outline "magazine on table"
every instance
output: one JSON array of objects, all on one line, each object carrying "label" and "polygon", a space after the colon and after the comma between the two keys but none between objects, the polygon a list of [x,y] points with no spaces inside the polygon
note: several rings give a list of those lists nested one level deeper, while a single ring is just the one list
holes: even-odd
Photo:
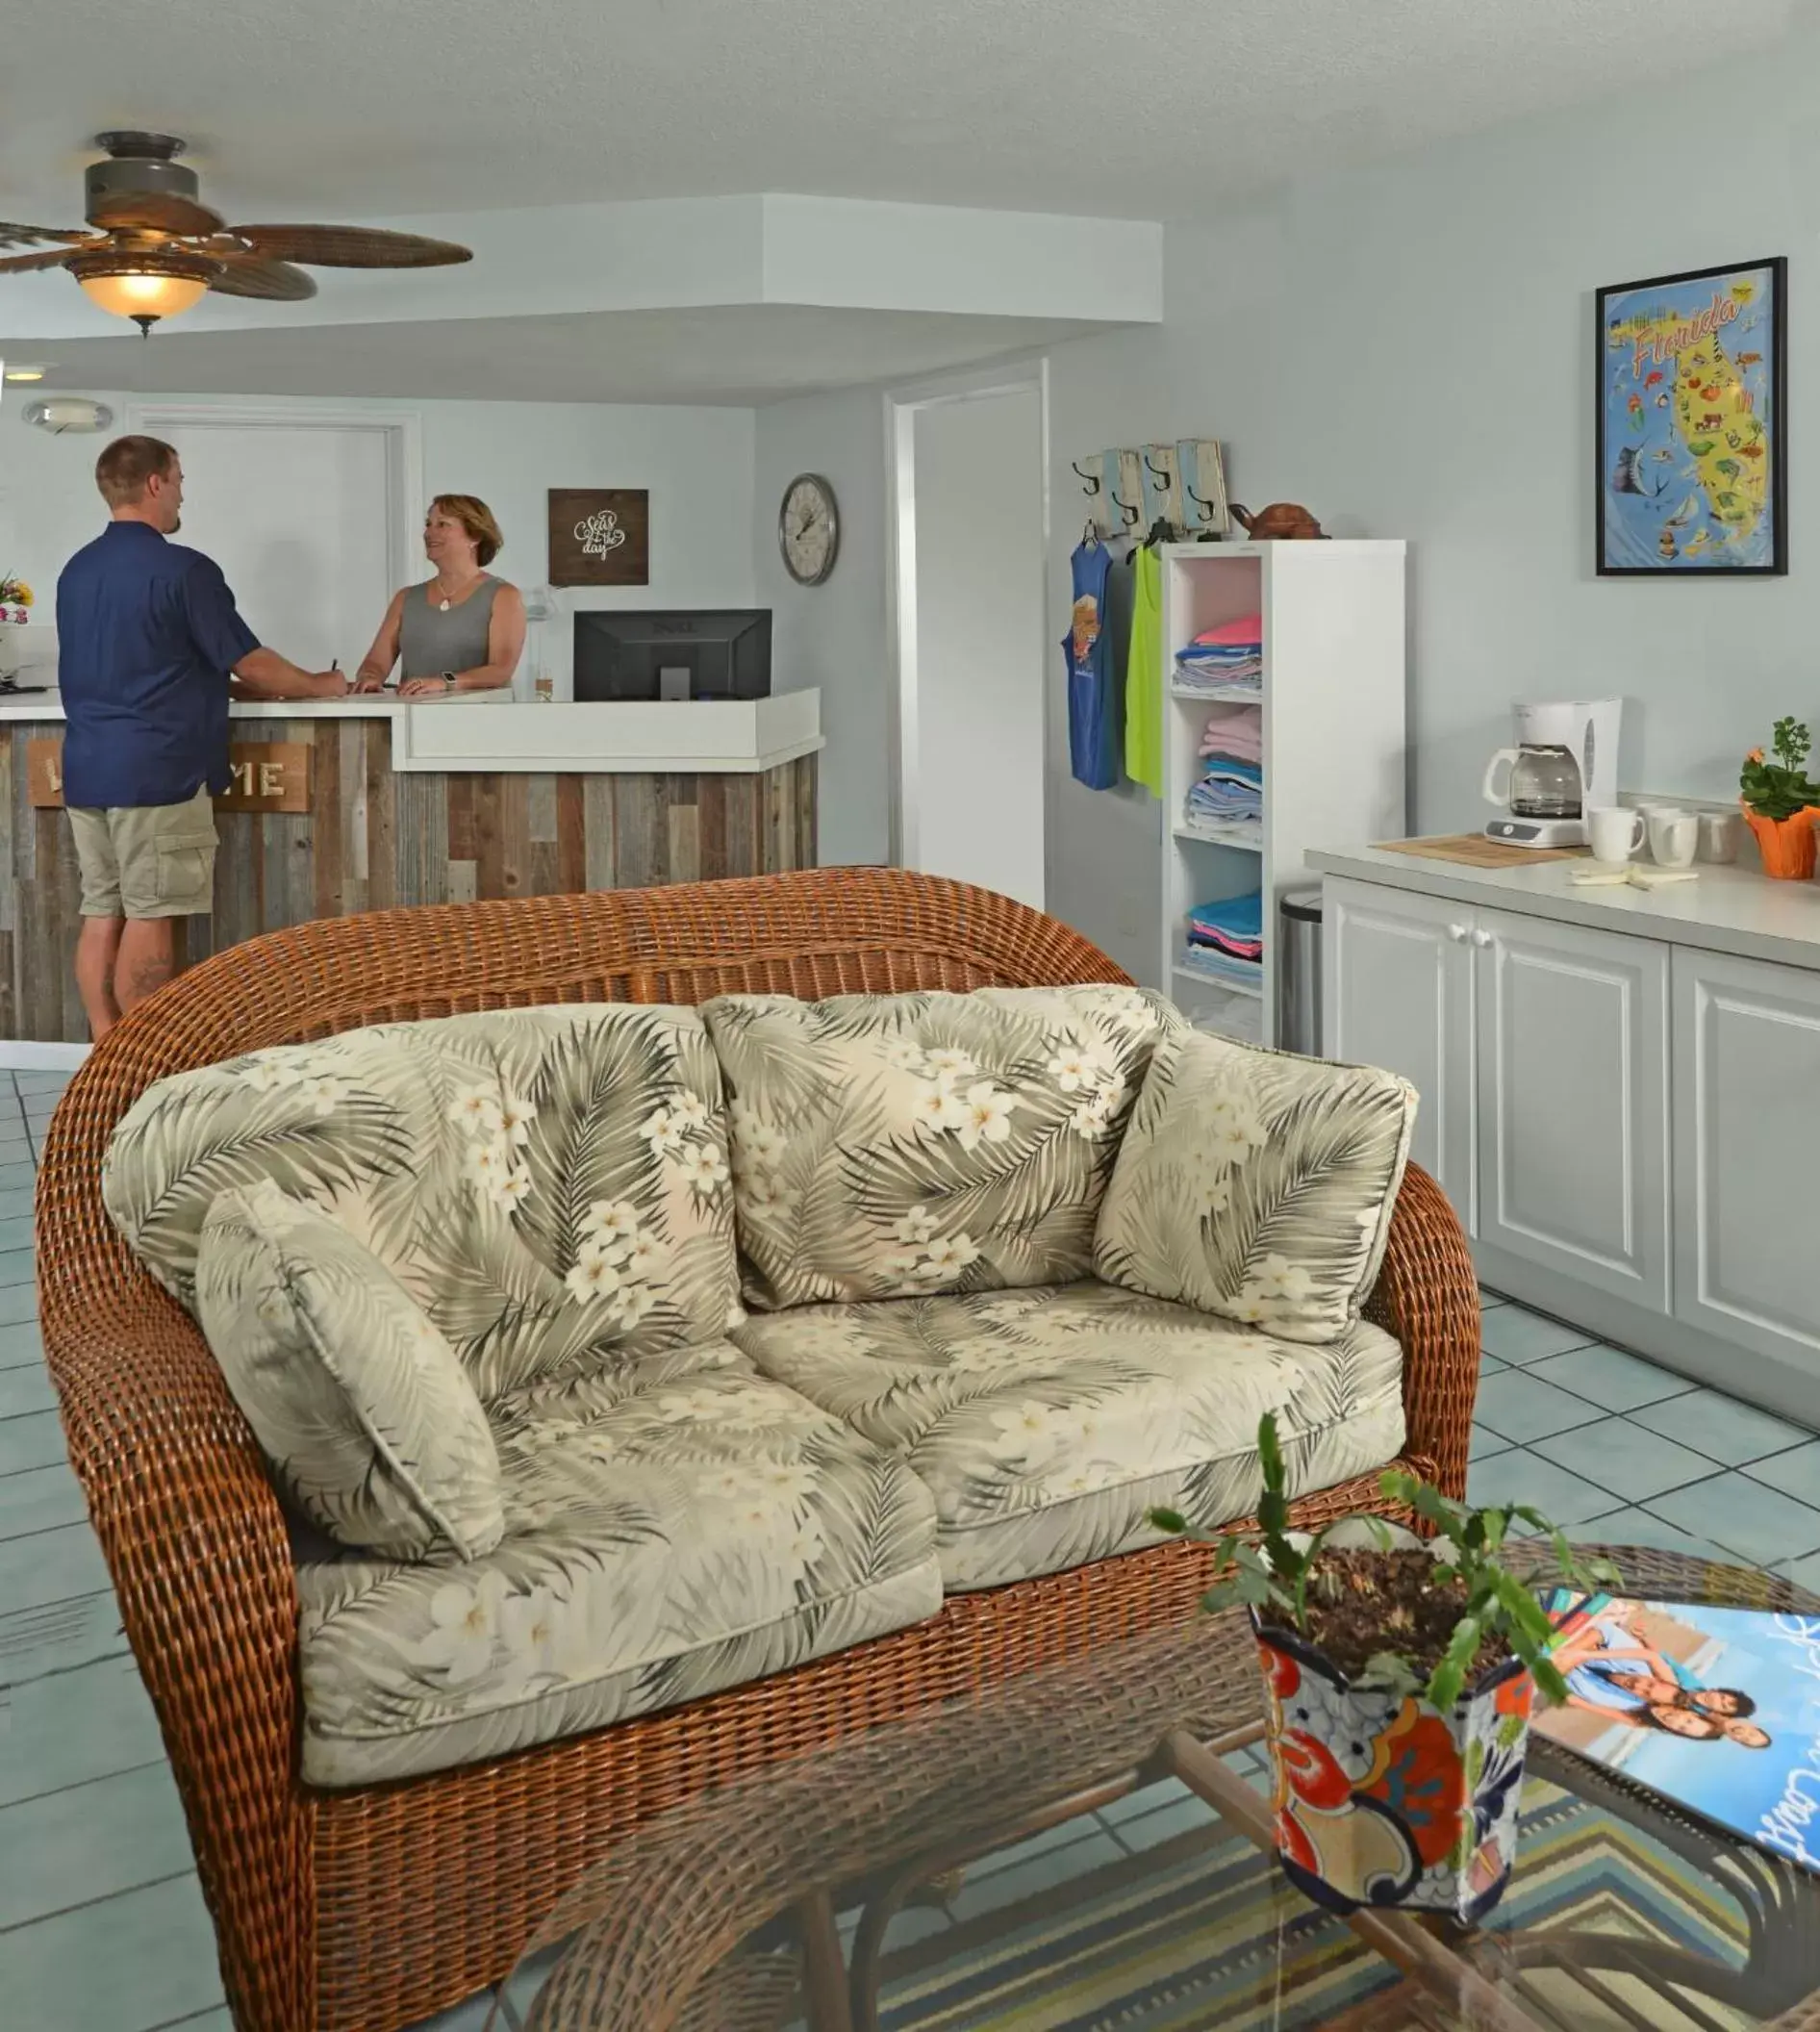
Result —
[{"label": "magazine on table", "polygon": [[1738,1835],[1811,1868],[1820,1869],[1820,1616],[1644,1600],[1555,1588],[1546,1603],[1558,1627],[1553,1653],[1569,1686],[1569,1705],[1536,1710],[1534,1730]]}]

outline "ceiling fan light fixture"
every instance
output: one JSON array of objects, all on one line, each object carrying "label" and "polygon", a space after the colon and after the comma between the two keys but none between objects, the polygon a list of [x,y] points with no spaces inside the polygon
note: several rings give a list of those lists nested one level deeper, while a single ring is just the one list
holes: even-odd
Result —
[{"label": "ceiling fan light fixture", "polygon": [[149,332],[150,324],[183,314],[201,300],[217,269],[217,264],[199,256],[163,250],[80,256],[66,265],[87,295],[103,310],[139,324],[142,332]]}]

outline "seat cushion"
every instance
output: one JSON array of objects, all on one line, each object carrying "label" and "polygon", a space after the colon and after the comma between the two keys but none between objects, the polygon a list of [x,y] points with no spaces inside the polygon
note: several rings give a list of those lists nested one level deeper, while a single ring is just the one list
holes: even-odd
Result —
[{"label": "seat cushion", "polygon": [[943,1582],[950,1589],[981,1588],[1081,1564],[1155,1541],[1148,1512],[1164,1505],[1209,1528],[1253,1512],[1263,1487],[1255,1438],[1262,1412],[1277,1415],[1293,1495],[1322,1489],[1390,1461],[1404,1441],[1401,1350],[1380,1329],[1357,1323],[1330,1346],[1303,1346],[1089,1281],[1061,1288],[818,1308],[750,1318],[734,1337],[763,1373],[788,1384],[910,1465],[934,1494]]},{"label": "seat cushion", "polygon": [[1094,1225],[1131,1103],[1164,1023],[1178,1020],[1161,999],[1128,987],[1076,986],[847,997],[812,1003],[785,997],[720,997],[703,1007],[731,1100],[735,1201],[747,1303],[760,1308],[1059,1283],[1090,1275]]},{"label": "seat cushion", "polygon": [[218,1194],[204,1225],[194,1274],[198,1317],[234,1397],[251,1424],[282,1487],[307,1518],[336,1541],[409,1559],[443,1546],[466,1558],[493,1550],[502,1536],[500,1474],[494,1443],[470,1379],[442,1334],[372,1253],[317,1208],[265,1181]]},{"label": "seat cushion", "polygon": [[485,1400],[530,1383],[723,1336],[738,1300],[721,1082],[704,1027],[694,1009],[576,1004],[367,1028],[304,1046],[267,1050],[165,1080],[144,1093],[118,1125],[106,1159],[104,1200],[131,1247],[156,1277],[193,1310],[195,1248],[208,1208],[220,1191],[266,1179],[322,1208],[374,1253],[449,1340]]},{"label": "seat cushion", "polygon": [[468,1563],[444,1556],[409,1565],[351,1554],[299,1566],[303,1777],[336,1788],[395,1779],[491,1757],[669,1707],[787,1668],[931,1615],[942,1602],[932,1498],[902,1461],[869,1445],[794,1391],[764,1378],[726,1345],[624,1364],[613,1373],[529,1387],[492,1408],[503,1486],[505,1536],[494,1552]]},{"label": "seat cushion", "polygon": [[1381,1265],[1415,1117],[1416,1090],[1394,1074],[1259,1049],[1176,1026],[1154,1053],[1101,1207],[1094,1254],[1095,1274],[1106,1282],[1245,1324],[1260,1324],[1280,1339],[1322,1343],[1351,1331]]}]

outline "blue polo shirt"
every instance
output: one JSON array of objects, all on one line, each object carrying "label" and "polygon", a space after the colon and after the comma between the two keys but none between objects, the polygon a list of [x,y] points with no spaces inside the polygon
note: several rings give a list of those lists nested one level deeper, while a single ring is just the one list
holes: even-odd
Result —
[{"label": "blue polo shirt", "polygon": [[90,808],[166,805],[188,800],[206,783],[214,792],[228,788],[229,671],[260,643],[239,615],[221,571],[211,559],[140,522],[114,521],[69,560],[58,581],[59,681],[65,721],[63,775],[66,804]]}]

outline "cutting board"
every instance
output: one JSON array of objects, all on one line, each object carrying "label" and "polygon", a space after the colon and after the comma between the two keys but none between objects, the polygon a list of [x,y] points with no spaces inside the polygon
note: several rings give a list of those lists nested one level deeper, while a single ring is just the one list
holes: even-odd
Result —
[{"label": "cutting board", "polygon": [[1482,834],[1462,834],[1373,843],[1380,850],[1488,869],[1516,867],[1550,861],[1588,857],[1589,850],[1583,847],[1545,850],[1530,849],[1494,840]]}]

